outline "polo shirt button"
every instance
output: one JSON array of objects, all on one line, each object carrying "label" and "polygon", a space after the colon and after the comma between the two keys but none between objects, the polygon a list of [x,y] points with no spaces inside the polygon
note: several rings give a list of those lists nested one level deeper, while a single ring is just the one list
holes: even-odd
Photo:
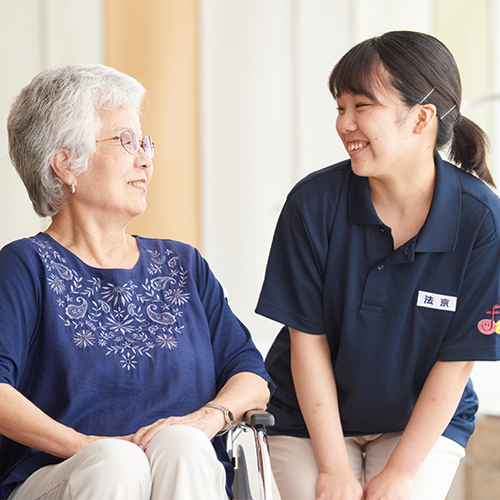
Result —
[{"label": "polo shirt button", "polygon": [[376,268],[381,271],[382,270],[384,269],[384,265],[382,264],[381,264]]},{"label": "polo shirt button", "polygon": [[381,232],[384,233],[385,233],[385,232],[384,228],[380,228]]}]

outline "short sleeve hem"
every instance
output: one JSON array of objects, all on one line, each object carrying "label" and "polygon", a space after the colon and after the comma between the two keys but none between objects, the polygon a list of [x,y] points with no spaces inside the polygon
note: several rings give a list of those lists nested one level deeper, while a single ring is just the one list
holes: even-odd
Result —
[{"label": "short sleeve hem", "polygon": [[499,347],[477,348],[464,349],[462,348],[452,349],[454,348],[448,348],[441,351],[438,357],[439,362],[440,361],[496,361],[500,360],[500,345]]},{"label": "short sleeve hem", "polygon": [[324,325],[322,321],[314,322],[280,309],[272,305],[271,305],[261,298],[256,309],[256,313],[278,322],[282,324],[303,332],[311,334],[320,335],[324,334]]}]

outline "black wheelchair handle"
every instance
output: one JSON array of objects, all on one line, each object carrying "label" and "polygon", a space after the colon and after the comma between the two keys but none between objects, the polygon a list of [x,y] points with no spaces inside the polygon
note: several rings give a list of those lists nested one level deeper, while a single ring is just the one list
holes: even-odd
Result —
[{"label": "black wheelchair handle", "polygon": [[251,410],[246,412],[243,418],[244,421],[253,427],[260,426],[271,427],[275,425],[275,420],[274,415],[266,411],[260,410]]}]

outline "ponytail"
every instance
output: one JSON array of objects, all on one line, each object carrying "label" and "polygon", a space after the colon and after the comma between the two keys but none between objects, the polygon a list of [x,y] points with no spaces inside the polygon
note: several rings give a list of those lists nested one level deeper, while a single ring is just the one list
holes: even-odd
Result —
[{"label": "ponytail", "polygon": [[487,165],[486,158],[489,144],[485,133],[477,124],[460,114],[453,128],[453,136],[450,148],[450,159],[462,169],[467,172],[475,175],[480,179],[495,188],[493,177]]}]

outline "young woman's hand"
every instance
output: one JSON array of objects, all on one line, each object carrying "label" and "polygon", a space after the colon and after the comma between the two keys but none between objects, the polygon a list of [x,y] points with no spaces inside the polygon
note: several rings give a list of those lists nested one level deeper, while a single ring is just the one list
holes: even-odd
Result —
[{"label": "young woman's hand", "polygon": [[410,500],[413,489],[413,480],[409,477],[392,473],[388,470],[384,470],[365,484],[363,488],[365,500]]},{"label": "young woman's hand", "polygon": [[350,470],[344,474],[339,472],[334,474],[320,473],[316,485],[316,500],[363,500],[363,488]]}]

